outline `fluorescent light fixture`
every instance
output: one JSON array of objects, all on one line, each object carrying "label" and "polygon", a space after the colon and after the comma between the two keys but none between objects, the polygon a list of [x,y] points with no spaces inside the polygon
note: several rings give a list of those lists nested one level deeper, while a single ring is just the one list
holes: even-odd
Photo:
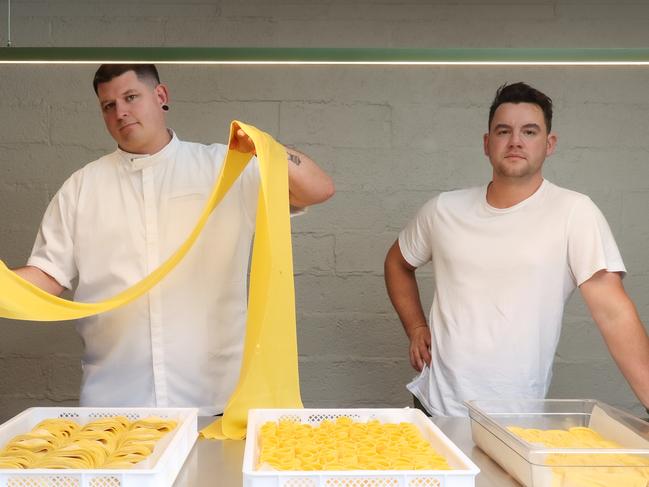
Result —
[{"label": "fluorescent light fixture", "polygon": [[0,64],[84,64],[117,63],[198,64],[231,65],[424,65],[441,66],[448,65],[471,66],[640,66],[649,65],[649,48],[499,48],[450,48],[430,49],[376,48],[252,48],[244,47],[222,48],[196,47],[148,47],[144,48],[110,47],[8,47],[0,49]]}]

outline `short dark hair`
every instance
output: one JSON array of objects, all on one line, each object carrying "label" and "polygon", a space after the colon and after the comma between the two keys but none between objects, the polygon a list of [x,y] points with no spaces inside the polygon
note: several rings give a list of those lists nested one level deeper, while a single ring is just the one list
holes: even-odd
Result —
[{"label": "short dark hair", "polygon": [[530,103],[535,104],[540,107],[543,112],[544,118],[548,134],[551,130],[552,122],[552,99],[540,91],[523,82],[518,82],[511,84],[504,84],[498,88],[494,99],[490,107],[488,125],[490,129],[495,112],[500,105],[504,103]]},{"label": "short dark hair", "polygon": [[93,87],[96,94],[98,94],[98,85],[109,81],[129,71],[134,71],[140,81],[153,81],[157,87],[160,82],[159,74],[154,64],[102,64],[97,70],[93,79]]}]

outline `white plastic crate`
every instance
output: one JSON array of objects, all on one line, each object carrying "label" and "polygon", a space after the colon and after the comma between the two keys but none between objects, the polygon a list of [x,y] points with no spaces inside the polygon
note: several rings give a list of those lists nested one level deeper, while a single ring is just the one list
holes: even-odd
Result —
[{"label": "white plastic crate", "polygon": [[130,469],[99,469],[95,470],[67,469],[0,469],[0,487],[163,487],[172,485],[192,447],[197,437],[197,409],[191,408],[83,408],[37,407],[26,410],[0,426],[0,450],[15,436],[29,432],[42,420],[52,418],[68,418],[82,425],[98,418],[121,415],[133,420],[154,416],[175,420],[179,423],[176,428],[160,439],[151,455]]},{"label": "white plastic crate", "polygon": [[[243,487],[475,487],[475,477],[479,472],[478,467],[454,444],[419,409],[254,409],[249,411],[246,442],[243,463]],[[315,426],[326,420],[335,420],[341,416],[349,417],[356,422],[366,422],[374,419],[384,423],[410,422],[417,426],[423,436],[437,452],[445,457],[453,470],[385,470],[307,471],[256,471],[259,455],[259,430],[265,422],[288,419]]]}]

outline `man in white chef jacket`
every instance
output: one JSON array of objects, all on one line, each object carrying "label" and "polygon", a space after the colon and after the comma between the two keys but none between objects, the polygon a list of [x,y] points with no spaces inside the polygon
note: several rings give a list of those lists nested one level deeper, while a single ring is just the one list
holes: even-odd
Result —
[{"label": "man in white chef jacket", "polygon": [[[219,173],[228,147],[220,144],[206,145],[182,141],[166,126],[165,113],[169,108],[169,89],[161,83],[154,65],[101,65],[93,82],[106,127],[118,146],[115,151],[79,169],[61,187],[47,209],[27,265],[14,271],[43,289],[57,296],[78,279],[73,299],[84,302],[96,302],[114,295],[144,278],[178,248],[195,225]],[[220,414],[238,380],[243,344],[246,313],[246,275],[255,222],[259,176],[257,159],[253,159],[210,217],[196,243],[176,269],[146,295],[121,308],[77,321],[77,329],[84,343],[83,372],[80,400],[82,406],[115,406],[200,407],[200,414]],[[287,147],[290,205],[300,209],[326,200],[334,194],[333,181],[309,157]],[[231,147],[244,152],[255,152],[252,140],[239,128]]]},{"label": "man in white chef jacket", "polygon": [[[587,196],[554,185],[542,176],[544,159],[555,151],[556,135],[551,132],[552,102],[547,96],[522,82],[500,87],[490,109],[488,131],[482,143],[493,168],[492,182],[478,187],[443,193],[427,202],[401,232],[385,257],[386,288],[410,341],[410,363],[421,374],[407,387],[430,415],[466,416],[465,399],[525,399],[545,397],[550,383],[554,355],[559,338],[564,306],[571,293],[578,287],[619,368],[642,403],[649,407],[649,339],[633,304],[623,287],[624,264],[604,216]],[[434,297],[428,321],[424,315],[415,278],[416,269],[431,260],[434,268]]]}]

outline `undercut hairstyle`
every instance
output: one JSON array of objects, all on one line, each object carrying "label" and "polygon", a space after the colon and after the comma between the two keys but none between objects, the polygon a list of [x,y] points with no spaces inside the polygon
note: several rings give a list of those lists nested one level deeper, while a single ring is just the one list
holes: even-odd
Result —
[{"label": "undercut hairstyle", "polygon": [[97,70],[93,79],[93,87],[96,94],[98,94],[98,85],[102,83],[108,82],[117,77],[129,71],[133,71],[141,82],[150,82],[154,87],[161,83],[158,72],[154,64],[102,64]]},{"label": "undercut hairstyle", "polygon": [[529,103],[534,104],[540,107],[543,113],[548,134],[551,130],[552,122],[552,99],[538,90],[523,82],[518,82],[511,84],[505,84],[499,87],[490,108],[489,114],[488,125],[490,129],[495,112],[500,105],[504,103]]}]

